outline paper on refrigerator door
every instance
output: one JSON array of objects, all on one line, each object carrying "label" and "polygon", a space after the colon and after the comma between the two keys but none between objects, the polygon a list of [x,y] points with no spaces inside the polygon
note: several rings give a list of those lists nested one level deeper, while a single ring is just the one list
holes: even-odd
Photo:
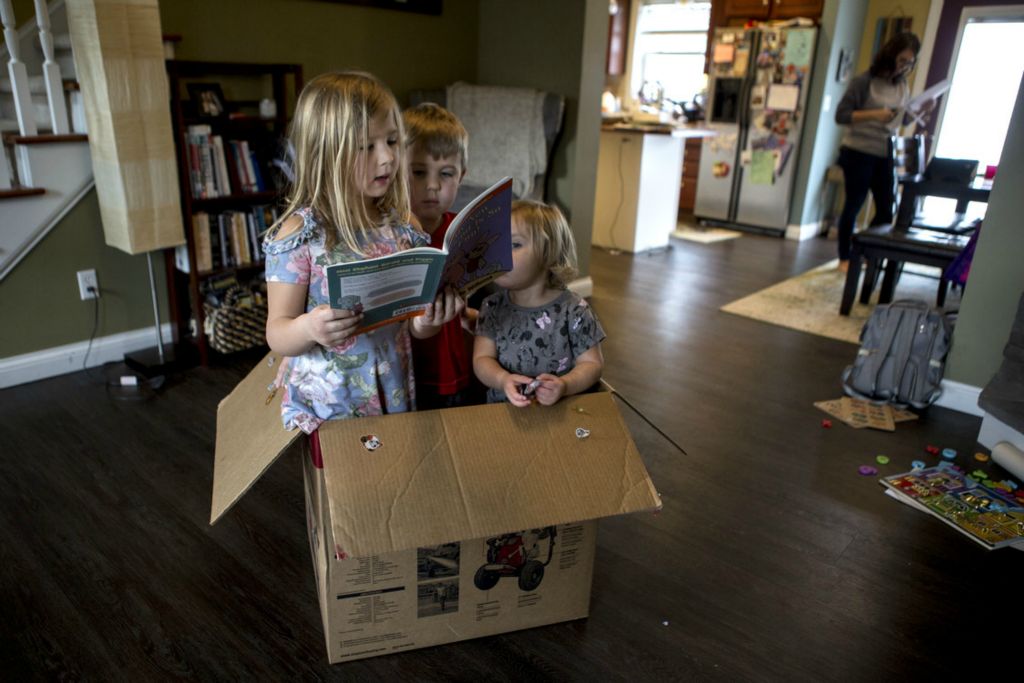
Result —
[{"label": "paper on refrigerator door", "polygon": [[786,32],[786,42],[781,65],[786,66],[792,65],[797,68],[810,66],[815,29],[792,29]]},{"label": "paper on refrigerator door", "polygon": [[733,62],[735,53],[735,46],[732,44],[726,44],[720,43],[714,46],[712,62],[717,64]]},{"label": "paper on refrigerator door", "polygon": [[792,112],[796,110],[798,105],[800,89],[798,85],[775,83],[769,87],[766,107],[771,110]]}]

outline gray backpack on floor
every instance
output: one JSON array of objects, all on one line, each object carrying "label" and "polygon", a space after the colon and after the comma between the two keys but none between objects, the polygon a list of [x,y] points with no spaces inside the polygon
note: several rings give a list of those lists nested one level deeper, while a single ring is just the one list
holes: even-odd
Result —
[{"label": "gray backpack on floor", "polygon": [[845,392],[855,397],[921,408],[927,407],[939,397],[945,359],[950,345],[953,317],[920,301],[905,300],[876,306],[861,333],[861,347],[853,364],[844,370],[842,380]]}]

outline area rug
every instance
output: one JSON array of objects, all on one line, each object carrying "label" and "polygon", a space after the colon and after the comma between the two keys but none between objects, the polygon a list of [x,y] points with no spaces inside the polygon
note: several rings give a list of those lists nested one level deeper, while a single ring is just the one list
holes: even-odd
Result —
[{"label": "area rug", "polygon": [[[837,269],[837,260],[833,261],[723,306],[721,311],[858,345],[860,332],[877,300],[881,282],[876,287],[870,304],[859,304],[859,293],[849,316],[842,316],[838,313],[846,276]],[[894,299],[920,299],[934,304],[938,285],[938,269],[918,267],[911,269],[908,264],[898,282]],[[955,308],[959,297],[951,291],[947,297],[946,308]]]},{"label": "area rug", "polygon": [[671,233],[672,237],[689,241],[707,244],[734,239],[741,236],[741,232],[717,228],[697,228],[683,224],[679,224],[677,229]]}]

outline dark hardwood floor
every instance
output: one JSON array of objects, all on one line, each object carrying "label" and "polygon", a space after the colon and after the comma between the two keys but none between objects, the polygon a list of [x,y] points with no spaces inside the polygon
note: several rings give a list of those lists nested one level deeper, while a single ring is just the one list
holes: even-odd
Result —
[{"label": "dark hardwood floor", "polygon": [[98,375],[79,373],[0,391],[0,600],[3,606],[0,665],[4,680],[49,679],[133,680],[583,680],[949,680],[957,669],[992,672],[993,662],[1013,662],[1020,639],[1017,599],[1024,571],[1024,554],[1011,549],[987,552],[944,525],[885,497],[875,479],[857,475],[857,468],[884,452],[893,460],[882,473],[904,472],[930,443],[959,450],[958,463],[972,469],[979,419],[936,407],[892,433],[822,426],[813,401],[840,396],[839,374],[857,350],[851,345],[721,313],[719,306],[833,258],[834,243],[817,240],[800,243],[749,235],[712,246],[675,241],[671,250],[639,257],[593,252],[594,305],[608,333],[606,378],[626,399],[688,452],[683,455],[626,407],[622,408],[664,502],[663,512],[602,521],[590,619],[341,665],[327,665],[305,531],[300,466],[294,458],[278,462],[216,528],[208,525],[216,405],[259,356],[243,354],[222,367],[189,370],[147,401],[114,401]]}]

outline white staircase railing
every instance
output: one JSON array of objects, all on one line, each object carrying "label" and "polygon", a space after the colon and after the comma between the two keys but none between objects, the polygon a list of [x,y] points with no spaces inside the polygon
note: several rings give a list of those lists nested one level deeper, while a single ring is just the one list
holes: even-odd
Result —
[{"label": "white staircase railing", "polygon": [[[85,133],[83,103],[76,100],[77,91],[65,95],[62,71],[73,77],[74,71],[64,33],[55,34],[55,30],[66,32],[65,0],[33,0],[36,15],[18,27],[11,0],[0,0],[0,20],[3,30],[4,44],[0,46],[0,61],[6,56],[8,79],[0,78],[0,134],[16,132],[23,136],[37,135],[41,128],[54,134]],[[22,156],[5,145],[0,151],[0,191],[30,185],[31,170],[22,167]]]},{"label": "white staircase railing", "polygon": [[43,73],[46,89],[53,134],[68,134],[69,130],[67,106],[62,83],[60,67],[54,57],[54,50],[49,11],[46,0],[34,0],[36,15],[36,20],[39,27],[39,36],[44,56]]},{"label": "white staircase railing", "polygon": [[[18,134],[22,137],[0,144],[0,281],[56,226],[61,219],[94,185],[89,145],[79,136],[69,136],[69,119],[76,124],[73,132],[84,133],[84,110],[80,98],[66,96],[62,76],[73,79],[76,71],[66,36],[67,22],[65,0],[33,0],[36,17],[16,24],[11,0],[0,0],[0,14],[5,44],[0,46],[0,63],[7,62],[7,70],[0,69],[0,134]],[[53,132],[53,136],[40,136],[39,132]]]},{"label": "white staircase railing", "polygon": [[20,133],[24,136],[35,135],[37,131],[29,87],[28,75],[25,65],[21,60],[21,47],[16,30],[15,18],[10,0],[0,0],[0,21],[2,21],[5,41],[9,55],[8,70]]},{"label": "white staircase railing", "polygon": [[6,147],[0,145],[0,191],[12,188],[13,180]]}]

